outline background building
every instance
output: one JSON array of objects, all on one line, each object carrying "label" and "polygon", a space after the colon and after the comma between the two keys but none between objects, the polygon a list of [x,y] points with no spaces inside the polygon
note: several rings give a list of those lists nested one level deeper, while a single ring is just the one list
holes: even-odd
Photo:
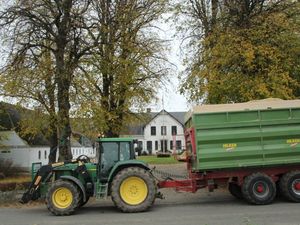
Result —
[{"label": "background building", "polygon": [[[8,160],[12,162],[13,166],[18,167],[24,170],[30,170],[32,163],[37,162],[41,162],[43,165],[48,164],[48,157],[50,150],[50,148],[47,142],[43,143],[45,144],[39,143],[33,143],[29,144],[23,139],[14,131],[0,131],[0,160]],[[91,144],[85,145],[81,144],[73,137],[71,140],[71,148],[72,154],[74,159],[81,155],[86,155],[91,158],[94,158],[96,154],[96,151]]]},{"label": "background building", "polygon": [[165,110],[158,112],[150,112],[148,111],[143,122],[128,127],[128,131],[121,136],[131,136],[138,139],[138,146],[143,153],[151,154],[155,154],[159,152],[165,152],[172,151],[174,147],[179,152],[185,149],[184,134],[184,116],[186,112],[168,112]]}]

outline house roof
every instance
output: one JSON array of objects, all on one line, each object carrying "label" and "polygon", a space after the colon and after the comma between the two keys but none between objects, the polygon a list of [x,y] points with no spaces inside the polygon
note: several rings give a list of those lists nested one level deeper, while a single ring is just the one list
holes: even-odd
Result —
[{"label": "house roof", "polygon": [[[23,142],[30,146],[49,146],[50,143],[47,136],[43,134],[42,131],[35,135],[24,135],[20,132],[21,130],[19,123],[22,119],[26,116],[34,115],[34,111],[32,110],[21,107],[4,102],[0,102],[0,132],[14,133],[13,137],[19,137],[11,139],[10,138],[11,144],[19,138],[19,140],[23,140]],[[81,147],[83,146],[88,147],[92,146],[91,141],[83,135],[77,132],[73,132],[71,139],[71,147]],[[45,125],[45,130],[47,129],[47,125]]]},{"label": "house roof", "polygon": [[21,138],[19,136],[15,131],[0,131],[0,147],[4,147],[2,146],[8,147],[12,146],[16,147],[28,147],[28,144]]},{"label": "house roof", "polygon": [[154,119],[158,116],[164,113],[165,113],[173,118],[181,124],[184,125],[184,117],[186,112],[169,112],[165,110],[161,110],[160,112],[156,112],[144,113],[142,116],[141,114],[137,115],[138,117],[142,118],[135,123],[127,126],[127,129],[126,134],[131,135],[143,135],[144,129],[144,127],[148,124]]},{"label": "house roof", "polygon": [[162,115],[166,113],[168,115],[169,115],[178,122],[183,125],[184,125],[184,120],[185,112],[167,112],[167,111],[163,109],[164,110],[159,111],[161,112],[153,113],[154,116],[151,119],[147,124],[144,125],[146,125],[155,118],[160,115]]}]

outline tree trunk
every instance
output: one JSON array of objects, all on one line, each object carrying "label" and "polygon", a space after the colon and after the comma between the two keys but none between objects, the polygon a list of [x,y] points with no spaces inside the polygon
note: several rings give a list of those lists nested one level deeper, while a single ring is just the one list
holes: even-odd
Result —
[{"label": "tree trunk", "polygon": [[70,107],[69,98],[69,92],[70,82],[66,79],[60,79],[60,81],[58,84],[58,122],[59,140],[58,144],[59,148],[59,161],[62,161],[72,159],[71,146],[70,137],[71,139],[71,130],[69,114]]},{"label": "tree trunk", "polygon": [[58,138],[57,129],[55,125],[54,127],[55,130],[52,130],[53,128],[49,128],[53,131],[51,134],[49,140],[50,138],[50,151],[48,161],[49,159],[48,163],[51,164],[56,162],[56,158],[58,146]]},{"label": "tree trunk", "polygon": [[58,132],[59,138],[58,142],[59,152],[59,161],[69,160],[72,159],[71,145],[70,141],[71,135],[71,130],[69,114],[70,107],[69,96],[69,91],[71,82],[70,69],[65,67],[64,56],[64,47],[63,43],[61,46],[58,46],[58,52],[56,55],[56,79],[58,90],[57,94],[58,110]]},{"label": "tree trunk", "polygon": [[[59,107],[58,116],[58,120],[59,140],[58,144],[59,148],[59,161],[62,161],[72,159],[71,146],[70,137],[71,139],[71,130],[69,114],[70,107],[69,100],[69,91],[68,89],[58,88],[59,89],[58,94],[58,109]],[[61,84],[60,86],[65,86]]]}]

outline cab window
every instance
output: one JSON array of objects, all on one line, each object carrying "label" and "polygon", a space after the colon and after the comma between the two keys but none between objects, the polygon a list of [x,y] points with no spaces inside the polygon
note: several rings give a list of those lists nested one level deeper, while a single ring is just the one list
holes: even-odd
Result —
[{"label": "cab window", "polygon": [[130,158],[130,143],[128,142],[121,142],[120,145],[120,161],[129,160]]}]

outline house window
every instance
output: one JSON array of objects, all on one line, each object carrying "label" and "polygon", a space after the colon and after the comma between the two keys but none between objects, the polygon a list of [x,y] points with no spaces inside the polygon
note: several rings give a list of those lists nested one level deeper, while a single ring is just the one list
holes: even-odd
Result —
[{"label": "house window", "polygon": [[182,144],[181,140],[177,140],[176,143],[176,148],[177,150],[181,150],[182,148]]},{"label": "house window", "polygon": [[45,149],[44,154],[44,158],[47,159],[47,151]]},{"label": "house window", "polygon": [[167,134],[166,130],[166,126],[161,126],[161,135],[166,135]]},{"label": "house window", "polygon": [[7,150],[3,150],[5,151],[1,151],[1,153],[11,153],[11,151]]},{"label": "house window", "polygon": [[170,150],[173,150],[173,141],[171,139],[170,144]]},{"label": "house window", "polygon": [[156,127],[155,126],[151,126],[151,136],[155,136],[156,134]]},{"label": "house window", "polygon": [[40,161],[41,157],[41,151],[38,151],[38,158]]},{"label": "house window", "polygon": [[171,127],[172,133],[172,135],[177,135],[177,126],[173,126]]},{"label": "house window", "polygon": [[155,150],[158,150],[158,141],[155,141]]},{"label": "house window", "polygon": [[152,155],[152,141],[147,141],[147,149],[150,155],[151,153]]}]

